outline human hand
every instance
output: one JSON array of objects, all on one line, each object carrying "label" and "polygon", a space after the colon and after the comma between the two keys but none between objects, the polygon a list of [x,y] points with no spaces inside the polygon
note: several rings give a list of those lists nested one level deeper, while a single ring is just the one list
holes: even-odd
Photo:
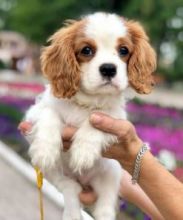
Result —
[{"label": "human hand", "polygon": [[104,157],[110,158],[118,160],[123,167],[125,169],[132,174],[134,167],[134,163],[138,152],[141,147],[142,147],[143,143],[141,139],[138,136],[136,132],[135,128],[132,123],[126,120],[116,119],[113,118],[102,113],[93,113],[90,118],[90,121],[93,126],[98,129],[111,134],[115,135],[118,139],[118,143],[115,144],[107,149],[103,154]]},{"label": "human hand", "polygon": [[[76,131],[76,128],[72,127],[65,127],[62,134],[61,133],[61,137],[63,142],[63,147],[64,151],[66,151],[70,148],[71,142],[72,137]],[[19,131],[20,129],[21,134],[25,136],[28,135],[32,128],[32,124],[31,123],[26,121],[22,121],[18,126]]]}]

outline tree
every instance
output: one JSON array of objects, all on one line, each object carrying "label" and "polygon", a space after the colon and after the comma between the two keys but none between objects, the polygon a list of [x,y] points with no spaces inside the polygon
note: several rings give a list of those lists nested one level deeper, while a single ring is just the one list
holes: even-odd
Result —
[{"label": "tree", "polygon": [[[183,51],[183,34],[182,30],[183,26],[183,1],[181,0],[134,0],[129,3],[124,12],[126,16],[131,18],[135,18],[142,22],[149,34],[157,53],[158,57],[158,61],[161,61],[163,53],[162,52],[163,43],[165,43],[173,45],[176,54],[175,59],[170,60],[166,60],[163,62],[159,62],[159,68],[166,79],[172,81],[172,79],[179,80],[183,80],[183,71],[182,73],[183,65],[182,59]],[[173,51],[168,50],[168,52],[173,54]]]},{"label": "tree", "polygon": [[[163,43],[170,43],[174,45],[177,56],[175,61],[174,59],[171,64],[164,66],[159,62],[161,71],[168,76],[166,77],[171,78],[175,76],[182,79],[181,71],[183,68],[183,63],[181,60],[183,48],[182,41],[183,36],[182,31],[183,10],[181,7],[183,0],[127,0],[129,1],[121,0],[51,0],[9,0],[0,0],[5,2],[10,2],[12,7],[6,12],[6,16],[4,16],[5,28],[18,31],[24,34],[32,41],[43,44],[49,36],[59,28],[64,20],[70,18],[76,18],[83,14],[85,14],[96,11],[103,11],[116,12],[125,17],[139,20],[145,27],[150,37],[157,52],[159,61],[161,61],[163,53],[162,52]],[[182,23],[176,28],[172,23],[173,19],[179,19]]]},{"label": "tree", "polygon": [[[54,31],[60,27],[65,19],[72,18],[72,19],[77,18],[81,15],[92,12],[98,10],[107,10],[111,7],[113,2],[118,2],[114,1],[106,0],[108,1],[96,0],[87,0],[89,1],[81,0],[52,0],[50,3],[50,0],[17,0],[15,5],[11,9],[9,12],[9,16],[6,20],[6,28],[9,29],[18,31],[22,33],[32,40],[39,43],[45,42],[45,41]],[[14,1],[12,0],[6,0],[9,1]]]},{"label": "tree", "polygon": [[14,3],[14,0],[0,0],[0,29],[4,28],[5,24],[5,20],[6,21],[9,14],[8,12],[10,11]]}]

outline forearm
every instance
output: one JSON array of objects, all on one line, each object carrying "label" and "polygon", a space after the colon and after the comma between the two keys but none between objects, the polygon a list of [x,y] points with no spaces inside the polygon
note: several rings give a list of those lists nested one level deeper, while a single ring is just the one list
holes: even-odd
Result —
[{"label": "forearm", "polygon": [[124,172],[124,174],[122,180],[120,191],[120,195],[125,199],[130,202],[134,204],[138,207],[144,212],[152,218],[150,219],[157,220],[164,220],[164,219],[157,208],[156,207],[146,194],[141,188],[138,184],[134,185],[131,184],[131,177],[129,173],[128,172]]},{"label": "forearm", "polygon": [[[183,185],[172,175],[166,170],[164,168],[153,156],[150,152],[148,152],[143,156],[141,167],[139,180],[139,184],[149,197],[151,199],[162,214],[166,220],[170,220],[174,219],[181,220],[183,219]],[[129,171],[132,175],[132,169],[128,166]]]}]

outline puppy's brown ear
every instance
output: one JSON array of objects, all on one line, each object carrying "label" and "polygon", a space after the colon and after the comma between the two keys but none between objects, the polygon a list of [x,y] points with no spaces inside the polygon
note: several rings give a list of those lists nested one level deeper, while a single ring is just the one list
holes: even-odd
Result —
[{"label": "puppy's brown ear", "polygon": [[43,74],[46,76],[51,83],[53,93],[56,97],[61,98],[69,98],[73,96],[78,90],[80,83],[80,67],[76,59],[74,51],[74,42],[79,26],[79,22],[75,22],[59,30],[49,39],[51,41],[51,45],[44,48],[41,57],[41,62]]},{"label": "puppy's brown ear", "polygon": [[154,87],[154,82],[152,74],[155,71],[156,67],[156,55],[153,49],[149,43],[149,40],[141,25],[137,22],[132,21],[128,21],[126,22],[128,29],[129,33],[133,43],[133,50],[130,58],[128,64],[128,71],[129,77],[128,75],[130,85],[139,93],[142,94],[147,94],[151,92],[153,85]]}]

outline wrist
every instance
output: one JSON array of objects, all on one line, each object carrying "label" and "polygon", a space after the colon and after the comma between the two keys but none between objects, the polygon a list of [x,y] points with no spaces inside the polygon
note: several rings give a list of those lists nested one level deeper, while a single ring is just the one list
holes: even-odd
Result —
[{"label": "wrist", "polygon": [[136,157],[136,158],[135,162],[134,167],[132,178],[132,183],[135,184],[138,182],[139,178],[139,176],[141,168],[142,160],[144,156],[145,153],[150,150],[149,144],[147,143],[143,143],[143,144],[138,153]]},{"label": "wrist", "polygon": [[134,166],[137,155],[143,144],[143,141],[137,137],[137,138],[130,143],[128,147],[125,148],[125,150],[124,154],[119,160],[120,163],[124,169],[128,171],[131,175],[133,174]]}]

